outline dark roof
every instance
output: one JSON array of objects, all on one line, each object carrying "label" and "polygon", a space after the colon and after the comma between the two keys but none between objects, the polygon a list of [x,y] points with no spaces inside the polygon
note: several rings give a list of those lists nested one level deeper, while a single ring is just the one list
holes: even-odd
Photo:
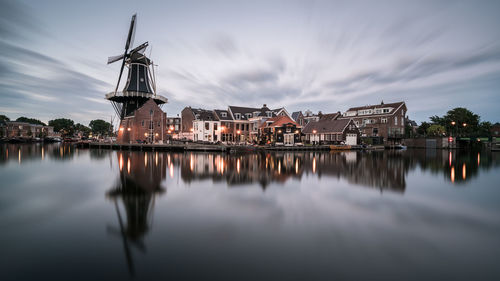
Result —
[{"label": "dark roof", "polygon": [[[218,109],[214,110],[214,111],[216,114],[218,119],[223,121],[228,120],[233,120],[233,117],[232,119],[231,115],[228,110],[216,110]],[[224,112],[226,113],[226,117],[223,117],[221,113],[222,113]]]},{"label": "dark roof", "polygon": [[342,133],[348,124],[351,120],[352,119],[339,119],[335,120],[327,119],[322,119],[322,120],[315,122],[310,122],[303,128],[302,132],[305,134],[312,134],[315,129],[317,134],[325,133]]},{"label": "dark roof", "polygon": [[264,121],[260,127],[262,128],[267,127],[281,127],[286,124],[292,124],[296,126],[297,127],[301,127],[296,122],[287,116],[278,116],[267,119],[265,122]]},{"label": "dark roof", "polygon": [[330,120],[334,120],[338,118],[341,115],[340,112],[335,113],[323,114],[320,116],[320,120],[326,119]]},{"label": "dark roof", "polygon": [[[218,120],[217,116],[215,115],[213,111],[210,110],[200,109],[191,108],[192,111],[195,116],[195,120],[202,120],[207,121],[214,120]],[[198,114],[198,118],[197,116]]]},{"label": "dark roof", "polygon": [[302,113],[301,111],[295,111],[297,112],[293,112],[292,115],[292,119],[296,121],[297,121],[297,120],[300,116]]},{"label": "dark roof", "polygon": [[366,109],[373,109],[390,107],[397,108],[401,105],[405,103],[404,102],[388,103],[387,104],[382,102],[381,104],[374,105],[370,105],[359,107],[354,107],[347,110],[348,111],[356,111]]},{"label": "dark roof", "polygon": [[282,109],[282,108],[277,109],[273,110],[269,109],[265,104],[263,107],[259,108],[244,107],[234,106],[229,106],[229,108],[233,114],[238,113],[242,114],[240,120],[247,120],[246,114],[249,113],[259,112],[258,116],[267,116],[266,113],[268,111],[272,112],[272,116],[274,117],[278,111]]}]

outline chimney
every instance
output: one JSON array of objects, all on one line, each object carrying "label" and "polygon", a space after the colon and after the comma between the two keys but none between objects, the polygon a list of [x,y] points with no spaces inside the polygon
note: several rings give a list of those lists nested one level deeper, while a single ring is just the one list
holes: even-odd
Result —
[{"label": "chimney", "polygon": [[267,107],[267,104],[263,104],[263,107]]}]

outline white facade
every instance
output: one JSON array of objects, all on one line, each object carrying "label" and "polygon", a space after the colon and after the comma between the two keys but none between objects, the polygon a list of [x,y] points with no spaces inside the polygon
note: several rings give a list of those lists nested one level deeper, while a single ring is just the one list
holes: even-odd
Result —
[{"label": "white facade", "polygon": [[193,123],[193,141],[201,141],[216,142],[221,141],[221,122],[212,120],[205,121],[201,120],[194,120]]}]

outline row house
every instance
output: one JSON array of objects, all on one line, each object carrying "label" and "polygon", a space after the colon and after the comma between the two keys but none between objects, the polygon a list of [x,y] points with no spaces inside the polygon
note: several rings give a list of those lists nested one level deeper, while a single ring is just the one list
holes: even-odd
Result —
[{"label": "row house", "polygon": [[193,108],[189,106],[184,108],[181,112],[181,122],[179,138],[185,138],[193,140],[194,138],[194,133],[193,122],[196,121],[205,120],[211,117],[213,118],[213,111],[199,108]]},{"label": "row house", "polygon": [[45,126],[37,124],[32,124],[25,122],[10,121],[6,121],[2,126],[1,131],[2,129],[2,135],[9,138],[16,137],[21,137],[25,138],[38,137],[40,138],[50,136],[54,136],[53,126]]},{"label": "row house", "polygon": [[181,114],[181,131],[180,136],[194,140],[207,141],[214,142],[218,141],[229,142],[250,142],[257,143],[259,139],[259,127],[267,119],[279,116],[285,116],[290,118],[289,114],[284,108],[272,109],[268,108],[265,103],[261,108],[257,108],[234,106],[229,106],[227,110],[223,110],[219,109],[213,110],[198,109],[189,107],[184,108]]},{"label": "row house", "polygon": [[357,145],[360,133],[355,123],[352,119],[322,119],[322,120],[310,122],[303,128],[302,133],[304,134],[306,143],[317,144],[338,144]]},{"label": "row house", "polygon": [[291,146],[303,143],[301,142],[301,126],[291,118],[287,116],[278,116],[267,119],[263,122],[259,128],[259,142],[262,144],[267,144],[280,145]]},{"label": "row house", "polygon": [[286,110],[285,108],[272,109],[268,108],[265,103],[261,108],[242,107],[236,106],[229,106],[228,109],[229,112],[233,118],[235,132],[237,133],[236,138],[237,141],[258,143],[259,126],[266,120],[273,117],[280,116],[286,116],[291,118],[290,114]]},{"label": "row house", "polygon": [[221,125],[221,121],[217,118],[214,111],[205,111],[200,113],[193,122],[193,140],[196,141],[217,142],[222,141],[221,135],[223,130]]},{"label": "row house", "polygon": [[180,133],[181,129],[181,119],[178,115],[177,117],[167,117],[166,125],[167,131],[167,133],[172,135],[173,136],[177,135]]},{"label": "row house", "polygon": [[374,105],[369,105],[361,107],[353,107],[346,111],[342,116],[338,117],[340,119],[353,119],[355,123],[361,131],[361,136],[366,137],[381,137],[385,140],[395,140],[403,138],[405,133],[405,116],[407,109],[405,102],[387,103],[381,102],[380,104]]}]

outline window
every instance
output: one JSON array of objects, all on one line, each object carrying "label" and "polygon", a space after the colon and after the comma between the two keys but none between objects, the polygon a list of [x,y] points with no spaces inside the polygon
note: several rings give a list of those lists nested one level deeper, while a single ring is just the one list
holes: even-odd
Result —
[{"label": "window", "polygon": [[252,117],[252,113],[247,113],[246,116],[247,118],[251,118]]},{"label": "window", "polygon": [[287,127],[286,130],[287,133],[290,133],[291,132],[291,128],[289,127]]},{"label": "window", "polygon": [[144,120],[142,120],[141,125],[143,128],[144,126]]},{"label": "window", "polygon": [[249,124],[246,124],[245,129],[247,131],[249,131]]},{"label": "window", "polygon": [[378,128],[373,128],[373,132],[372,130],[373,136],[377,136],[378,134]]},{"label": "window", "polygon": [[153,121],[150,121],[149,124],[149,129],[153,129],[154,128],[154,124]]},{"label": "window", "polygon": [[153,115],[153,110],[151,108],[150,113],[150,115]]},{"label": "window", "polygon": [[397,117],[394,117],[394,125],[398,125],[398,121]]},{"label": "window", "polygon": [[383,113],[388,113],[390,110],[388,108],[384,108],[386,109],[383,109]]},{"label": "window", "polygon": [[401,117],[401,125],[404,126],[404,117]]},{"label": "window", "polygon": [[235,119],[240,120],[240,116],[241,117],[240,113],[235,113]]},{"label": "window", "polygon": [[209,122],[205,122],[205,130],[209,130],[210,127],[210,123]]},{"label": "window", "polygon": [[214,123],[214,130],[215,132],[218,128],[218,124],[216,123]]},{"label": "window", "polygon": [[236,124],[236,130],[239,130],[240,129],[240,125],[239,127],[240,124]]},{"label": "window", "polygon": [[266,113],[267,117],[272,117],[272,112],[271,111],[267,111]]},{"label": "window", "polygon": [[158,128],[159,127],[161,126],[161,122],[159,120],[157,123]]},{"label": "window", "polygon": [[382,124],[386,124],[387,122],[387,118],[381,118],[381,122]]}]

